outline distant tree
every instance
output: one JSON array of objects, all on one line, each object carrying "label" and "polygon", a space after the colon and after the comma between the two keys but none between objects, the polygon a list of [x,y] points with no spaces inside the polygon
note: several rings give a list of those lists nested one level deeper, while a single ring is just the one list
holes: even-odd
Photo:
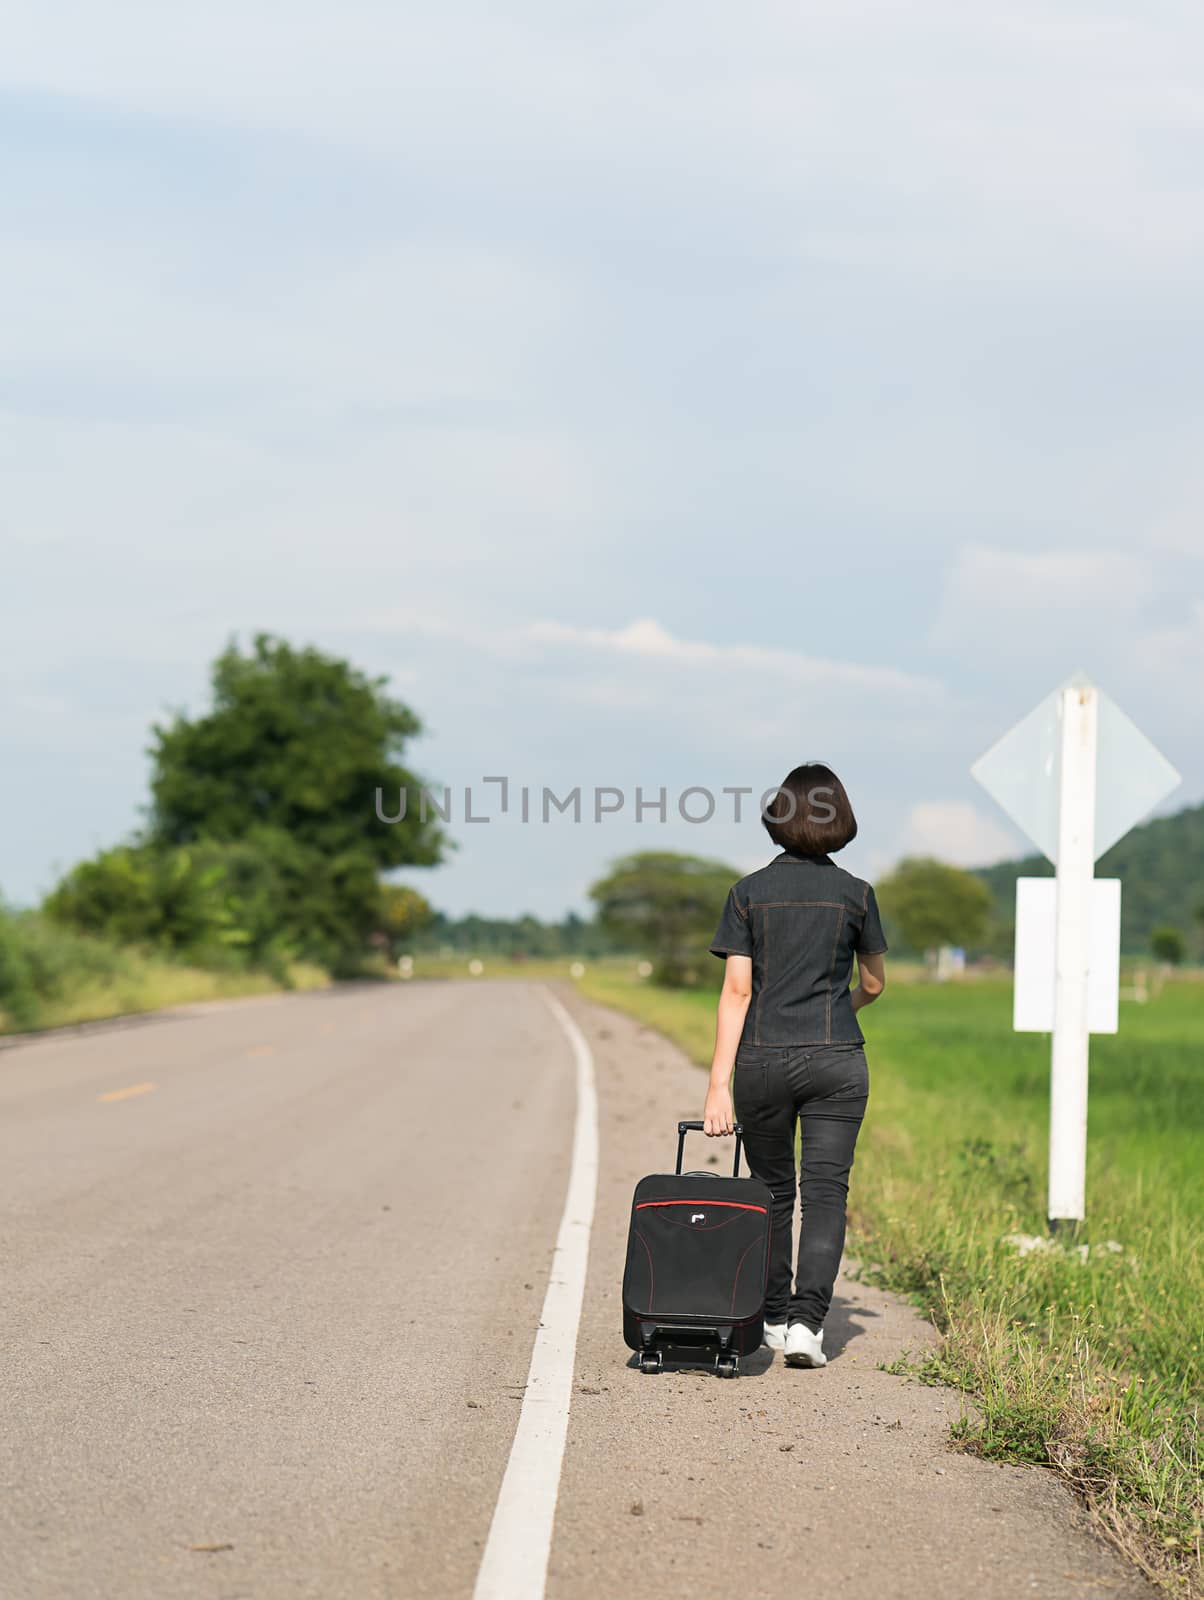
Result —
[{"label": "distant tree", "polygon": [[1176,966],[1182,963],[1186,954],[1186,940],[1180,929],[1167,925],[1153,929],[1150,938],[1150,947],[1155,959]]},{"label": "distant tree", "polygon": [[[615,947],[613,938],[594,920],[586,920],[576,913],[569,912],[561,922],[542,922],[529,913],[513,919],[485,919],[474,914],[456,919],[436,910],[428,924],[417,935],[413,943],[415,950],[436,951],[444,948],[475,955],[521,956],[551,959],[570,956],[596,957],[612,953]],[[626,941],[623,948],[630,948],[630,942]]]},{"label": "distant tree", "polygon": [[903,859],[891,874],[877,882],[876,892],[882,912],[898,926],[908,946],[924,953],[945,944],[965,947],[979,943],[986,931],[992,908],[992,896],[987,886],[978,878],[958,868],[932,858],[915,857]]},{"label": "distant tree", "polygon": [[727,892],[741,874],[722,862],[677,853],[649,851],[632,854],[613,863],[609,873],[590,887],[589,894],[596,906],[600,926],[611,938],[648,953],[653,959],[655,981],[677,987],[695,981],[704,967],[706,946],[714,932]]},{"label": "distant tree", "polygon": [[379,930],[388,946],[391,955],[395,958],[413,943],[417,935],[430,926],[434,917],[432,907],[418,891],[406,885],[385,884],[380,887]]}]

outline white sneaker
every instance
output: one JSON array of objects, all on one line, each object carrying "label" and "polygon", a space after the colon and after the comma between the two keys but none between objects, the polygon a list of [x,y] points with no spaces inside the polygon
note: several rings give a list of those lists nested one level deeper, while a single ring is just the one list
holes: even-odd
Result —
[{"label": "white sneaker", "polygon": [[791,1324],[787,1331],[785,1343],[785,1361],[787,1365],[803,1367],[821,1367],[827,1363],[827,1358],[822,1349],[823,1332],[814,1333],[799,1321]]},{"label": "white sneaker", "polygon": [[781,1351],[786,1349],[787,1327],[785,1322],[777,1324],[765,1322],[763,1326],[763,1345],[773,1350]]}]

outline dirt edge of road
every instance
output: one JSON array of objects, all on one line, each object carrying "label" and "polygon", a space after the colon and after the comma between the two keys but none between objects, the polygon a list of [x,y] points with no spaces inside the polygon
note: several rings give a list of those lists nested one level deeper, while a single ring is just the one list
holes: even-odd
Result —
[{"label": "dirt edge of road", "polygon": [[[970,1405],[955,1389],[925,1385],[882,1369],[906,1354],[933,1348],[939,1336],[903,1299],[859,1281],[846,1261],[825,1330],[831,1361],[821,1372],[790,1370],[763,1349],[734,1383],[683,1367],[652,1378],[639,1374],[619,1337],[620,1289],[632,1188],[645,1172],[672,1170],[677,1119],[700,1116],[706,1078],[676,1045],[648,1026],[581,996],[568,984],[553,985],[584,1031],[596,1061],[601,1147],[599,1191],[548,1594],[552,1600],[575,1600],[597,1576],[599,1553],[605,1551],[608,1584],[656,1582],[664,1594],[697,1565],[700,1539],[739,1558],[742,1581],[764,1594],[797,1581],[804,1550],[810,1588],[859,1580],[901,1599],[943,1596],[1007,1600],[1018,1592],[1147,1600],[1159,1593],[1106,1539],[1078,1498],[1049,1471],[989,1462],[956,1448],[949,1429]],[[731,1141],[717,1154],[693,1134],[697,1147],[686,1164],[726,1165]],[[766,1500],[767,1482],[789,1489],[785,1501]]]}]

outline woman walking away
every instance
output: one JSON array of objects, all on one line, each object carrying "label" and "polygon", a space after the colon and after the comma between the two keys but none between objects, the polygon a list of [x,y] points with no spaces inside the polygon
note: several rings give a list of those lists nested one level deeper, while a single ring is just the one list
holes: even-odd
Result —
[{"label": "woman walking away", "polygon": [[[857,1012],[884,992],[884,940],[873,887],[835,864],[830,857],[857,836],[855,817],[842,783],[825,764],[811,763],[791,770],[761,817],[780,854],[732,886],[710,951],[727,962],[718,1008],[715,1048],[702,1120],[710,1137],[733,1133],[733,1093],[750,1170],[772,1190],[773,1207],[765,1314],[765,1343],[793,1366],[824,1366],[823,1328],[843,1250],[849,1175],[868,1096],[868,1070]],[[793,1291],[791,1285],[792,1228],[796,1193],[795,1132],[801,1123],[801,1229]],[[859,986],[849,991],[854,953],[858,964]]]}]

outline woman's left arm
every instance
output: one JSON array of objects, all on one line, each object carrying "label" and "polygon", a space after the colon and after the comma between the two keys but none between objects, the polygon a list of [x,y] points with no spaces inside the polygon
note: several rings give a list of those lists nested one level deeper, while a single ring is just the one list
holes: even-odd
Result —
[{"label": "woman's left arm", "polygon": [[706,1136],[730,1135],[735,1130],[730,1081],[752,991],[752,958],[747,956],[729,954],[726,958],[724,981],[717,1006],[716,1039],[703,1117]]}]

